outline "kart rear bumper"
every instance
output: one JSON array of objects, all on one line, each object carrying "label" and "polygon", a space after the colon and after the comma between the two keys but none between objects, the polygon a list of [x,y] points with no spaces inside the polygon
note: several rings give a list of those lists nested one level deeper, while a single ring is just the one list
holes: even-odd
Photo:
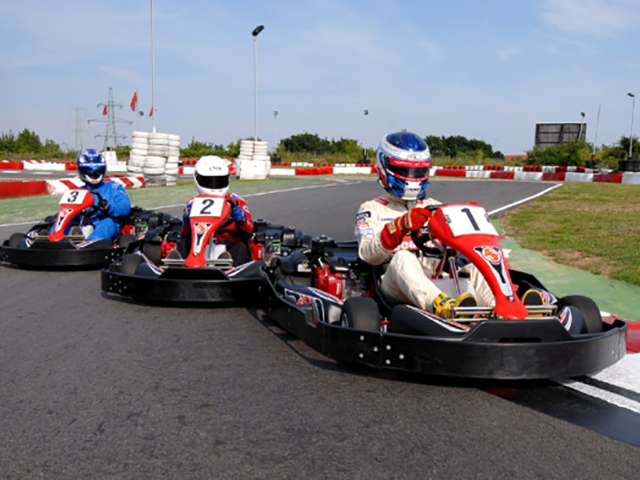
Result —
[{"label": "kart rear bumper", "polygon": [[24,268],[41,269],[47,269],[100,268],[108,265],[124,254],[124,248],[116,247],[104,249],[77,249],[67,242],[62,242],[58,248],[39,248],[34,245],[30,248],[9,247],[6,243],[0,247],[0,261],[10,263]]}]

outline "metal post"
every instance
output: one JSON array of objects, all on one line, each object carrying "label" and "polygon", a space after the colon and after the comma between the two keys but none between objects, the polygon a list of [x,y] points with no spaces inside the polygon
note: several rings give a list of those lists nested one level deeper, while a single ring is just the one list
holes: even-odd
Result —
[{"label": "metal post", "polygon": [[154,0],[151,0],[151,32],[152,54],[152,106],[151,110],[152,116],[152,132],[156,134],[156,122],[155,99],[155,41],[154,12]]},{"label": "metal post", "polygon": [[596,153],[597,136],[598,132],[600,115],[601,111],[601,105],[599,105],[597,117],[596,128],[595,132],[593,150],[592,159],[595,159]]},{"label": "metal post", "polygon": [[581,141],[582,137],[583,128],[584,124],[584,120],[585,114],[584,112],[581,112],[581,121],[578,138],[578,141]]},{"label": "metal post", "polygon": [[254,142],[258,141],[257,132],[257,37],[260,32],[264,29],[264,25],[260,25],[253,30],[252,35],[254,38]]},{"label": "metal post", "polygon": [[366,142],[367,130],[367,124],[366,119],[369,113],[369,112],[366,108],[364,111],[364,119],[365,117],[364,124],[364,132],[363,145],[364,157],[365,161],[368,157],[367,156]]},{"label": "metal post", "polygon": [[278,111],[274,111],[274,129],[275,133],[274,148],[274,155],[277,155],[277,146],[278,142],[277,129],[277,119]]},{"label": "metal post", "polygon": [[630,141],[629,150],[629,160],[633,159],[632,158],[633,152],[633,125],[634,121],[635,103],[635,96],[634,94],[629,92],[627,95],[633,98],[632,108],[631,125],[629,141]]}]

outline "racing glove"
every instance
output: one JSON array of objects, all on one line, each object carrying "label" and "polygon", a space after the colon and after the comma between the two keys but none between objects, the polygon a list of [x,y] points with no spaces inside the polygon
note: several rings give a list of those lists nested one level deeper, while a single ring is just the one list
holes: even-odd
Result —
[{"label": "racing glove", "polygon": [[231,219],[237,222],[244,223],[246,220],[246,215],[243,209],[238,205],[235,205],[231,210],[231,214],[230,212]]},{"label": "racing glove", "polygon": [[100,198],[97,205],[98,209],[99,210],[104,214],[108,214],[109,206],[109,205],[108,201],[104,198]]},{"label": "racing glove", "polygon": [[429,218],[428,210],[420,207],[413,207],[410,211],[388,223],[384,225],[381,235],[381,242],[384,248],[388,250],[392,250],[402,243],[404,236],[413,230],[420,230],[428,222]]}]

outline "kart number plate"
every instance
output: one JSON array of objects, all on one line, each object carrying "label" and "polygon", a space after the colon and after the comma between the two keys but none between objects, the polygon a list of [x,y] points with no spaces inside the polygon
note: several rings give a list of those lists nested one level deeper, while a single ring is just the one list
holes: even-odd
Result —
[{"label": "kart number plate", "polygon": [[61,198],[59,204],[69,204],[78,205],[82,204],[88,192],[87,190],[78,189],[76,190],[68,190],[64,193],[63,193]]},{"label": "kart number plate", "polygon": [[196,197],[193,201],[190,213],[190,217],[213,217],[218,218],[221,216],[223,207],[225,200],[224,198],[200,197]]},{"label": "kart number plate", "polygon": [[498,232],[489,219],[485,209],[479,206],[461,205],[453,205],[440,208],[446,219],[452,234],[455,237],[466,235],[486,234],[487,235],[498,236]]}]

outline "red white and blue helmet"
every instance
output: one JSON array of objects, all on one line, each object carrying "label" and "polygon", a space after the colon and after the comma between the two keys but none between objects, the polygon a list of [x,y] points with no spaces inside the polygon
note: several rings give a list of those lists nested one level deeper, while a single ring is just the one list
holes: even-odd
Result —
[{"label": "red white and blue helmet", "polygon": [[380,144],[377,151],[377,165],[379,180],[387,191],[398,198],[407,201],[412,201],[424,199],[431,165],[431,158],[429,148],[424,139],[416,134],[408,132],[400,132],[385,135]]},{"label": "red white and blue helmet", "polygon": [[85,182],[86,186],[90,188],[94,188],[98,187],[104,183],[106,172],[106,161],[104,157],[101,153],[97,153],[93,148],[80,151],[77,158],[77,168],[80,179]]}]

